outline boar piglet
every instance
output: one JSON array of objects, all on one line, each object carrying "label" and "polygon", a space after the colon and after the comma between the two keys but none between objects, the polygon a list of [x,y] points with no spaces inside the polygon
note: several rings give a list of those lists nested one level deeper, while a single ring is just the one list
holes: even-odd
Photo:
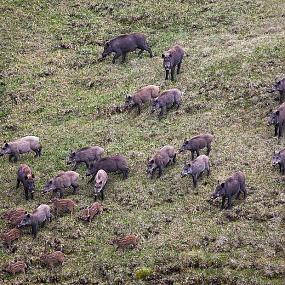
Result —
[{"label": "boar piglet", "polygon": [[19,155],[33,151],[35,152],[35,156],[40,156],[42,148],[40,144],[39,138],[34,136],[27,136],[8,143],[4,141],[4,145],[0,150],[0,156],[7,155],[9,155],[9,161],[12,161],[13,158],[16,163],[20,157]]},{"label": "boar piglet", "polygon": [[55,209],[57,216],[59,212],[62,212],[69,211],[71,214],[72,215],[74,211],[76,204],[73,200],[69,199],[63,199],[53,198],[52,201],[54,209],[54,211]]},{"label": "boar piglet", "polygon": [[26,273],[27,267],[26,263],[22,261],[14,261],[16,262],[11,262],[6,266],[5,267],[3,270],[4,271],[10,273],[14,275],[17,273]]},{"label": "boar piglet", "polygon": [[280,105],[277,110],[271,112],[268,118],[268,125],[274,125],[275,129],[275,131],[274,136],[278,136],[279,139],[282,135],[283,137],[283,131],[285,119],[285,103],[284,103]]},{"label": "boar piglet", "polygon": [[274,166],[278,164],[279,165],[279,169],[282,176],[283,175],[285,174],[285,149],[283,149],[280,151],[274,152],[272,160],[272,165]]},{"label": "boar piglet", "polygon": [[175,163],[176,161],[176,151],[174,147],[169,145],[162,147],[159,151],[156,152],[156,153],[152,158],[148,159],[147,168],[147,172],[150,177],[153,178],[156,170],[158,170],[158,176],[159,178],[162,174],[163,169],[169,165],[171,163]]},{"label": "boar piglet", "polygon": [[177,110],[179,108],[182,101],[182,97],[183,93],[178,89],[174,88],[175,89],[170,89],[165,91],[158,96],[160,97],[158,97],[152,101],[152,113],[156,111],[158,109],[160,109],[159,117],[161,117],[166,113],[167,109],[169,109],[172,107],[176,106]]},{"label": "boar piglet", "polygon": [[97,173],[100,169],[104,170],[108,173],[114,172],[118,172],[123,174],[123,179],[127,179],[128,177],[129,170],[126,158],[124,156],[120,155],[113,155],[115,156],[106,157],[102,158],[98,161],[93,164],[88,170],[86,174],[86,176],[88,176],[92,175],[92,177],[89,181],[90,184],[93,180],[94,180]]},{"label": "boar piglet", "polygon": [[219,197],[222,197],[222,204],[221,206],[222,210],[225,206],[225,202],[227,198],[227,205],[226,209],[230,209],[232,206],[232,199],[235,195],[238,199],[240,195],[242,192],[244,196],[244,200],[246,198],[245,177],[244,173],[240,171],[238,171],[228,178],[222,183],[217,186],[215,191],[210,198],[215,199]]},{"label": "boar piglet", "polygon": [[268,92],[279,92],[280,96],[279,95],[279,100],[280,104],[283,103],[285,95],[285,78],[282,79],[277,81],[272,87],[271,91]]},{"label": "boar piglet", "polygon": [[146,86],[137,91],[136,93],[131,96],[130,95],[126,97],[125,101],[124,110],[129,109],[131,109],[137,107],[138,111],[138,115],[139,114],[141,113],[142,105],[151,102],[151,100],[158,97],[160,91],[160,87],[155,85],[149,85],[147,86]]},{"label": "boar piglet", "polygon": [[68,187],[72,187],[73,189],[73,195],[77,191],[79,187],[78,182],[79,178],[79,174],[76,172],[72,171],[68,171],[64,172],[65,171],[60,171],[57,176],[54,177],[54,178],[47,182],[43,190],[43,194],[53,191],[54,192],[59,192],[60,194],[60,198],[63,198],[63,193],[64,189]]},{"label": "boar piglet", "polygon": [[45,204],[41,204],[33,213],[26,213],[24,217],[18,226],[19,227],[27,226],[31,226],[32,228],[32,232],[33,238],[36,238],[39,226],[43,224],[47,221],[51,222],[52,217],[51,212],[51,210],[49,206]]},{"label": "boar piglet", "polygon": [[192,162],[185,165],[182,171],[182,177],[191,174],[193,182],[194,188],[197,186],[197,180],[200,175],[206,170],[207,170],[208,177],[210,174],[210,169],[209,160],[208,156],[204,155],[200,155],[194,160]]},{"label": "boar piglet", "polygon": [[177,74],[181,73],[180,72],[181,65],[183,60],[184,54],[185,53],[182,47],[178,45],[176,45],[170,49],[163,54],[162,53],[163,62],[163,66],[165,70],[166,73],[165,80],[168,80],[169,75],[169,71],[171,71],[171,80],[174,81],[174,76],[176,65],[177,67]]},{"label": "boar piglet", "polygon": [[23,184],[25,195],[26,200],[28,200],[30,195],[31,199],[35,198],[34,197],[35,183],[34,179],[35,179],[34,173],[33,175],[32,170],[27,164],[21,164],[17,172],[17,183],[16,188],[19,188],[21,182]]},{"label": "boar piglet", "polygon": [[106,182],[107,184],[108,177],[107,172],[102,169],[100,169],[97,173],[95,177],[94,193],[95,197],[95,201],[97,200],[97,196],[101,195],[101,199],[104,200],[104,193]]},{"label": "boar piglet", "polygon": [[121,249],[129,248],[133,248],[137,246],[138,242],[139,241],[138,236],[131,234],[123,236],[122,237],[114,238],[111,242],[112,245],[116,245],[118,249],[119,248],[123,248]]},{"label": "boar piglet", "polygon": [[40,259],[49,269],[53,269],[56,265],[62,265],[64,260],[64,254],[60,251],[56,251],[50,254],[43,254],[40,258]]},{"label": "boar piglet", "polygon": [[19,228],[14,228],[9,231],[5,233],[1,236],[4,243],[5,244],[10,248],[11,245],[13,241],[18,240],[21,235],[21,230],[17,229]]},{"label": "boar piglet", "polygon": [[81,163],[85,163],[86,167],[89,168],[90,164],[100,159],[104,151],[104,149],[98,146],[92,146],[90,147],[85,147],[80,149],[76,151],[72,151],[69,155],[67,159],[67,164],[74,164],[73,166],[73,170],[76,170]]},{"label": "boar piglet", "polygon": [[200,156],[199,151],[202,149],[206,147],[207,149],[207,154],[208,156],[211,150],[211,144],[214,136],[210,134],[202,134],[192,138],[189,140],[185,139],[183,144],[179,152],[183,152],[183,151],[187,150],[191,151],[191,158],[193,161],[195,152],[196,152],[198,158],[199,154]]},{"label": "boar piglet", "polygon": [[145,36],[141,33],[129,33],[131,34],[127,34],[121,35],[105,43],[104,50],[102,54],[102,59],[112,53],[115,53],[112,62],[114,64],[116,59],[122,56],[122,62],[125,62],[127,53],[130,52],[137,50],[135,49],[140,49],[139,55],[141,55],[142,54],[144,50],[148,51],[151,57],[153,56],[150,48],[149,45],[146,40]]},{"label": "boar piglet", "polygon": [[94,202],[91,206],[86,209],[83,210],[79,217],[81,220],[91,222],[95,216],[101,214],[103,212],[103,208],[102,204],[98,203],[99,202]]}]

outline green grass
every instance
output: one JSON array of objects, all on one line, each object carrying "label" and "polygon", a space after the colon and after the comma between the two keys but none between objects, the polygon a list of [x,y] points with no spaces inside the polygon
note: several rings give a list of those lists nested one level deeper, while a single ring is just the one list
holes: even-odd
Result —
[{"label": "green grass", "polygon": [[[11,140],[27,135],[38,135],[43,143],[43,155],[39,160],[28,154],[21,157],[21,161],[32,166],[37,177],[37,193],[34,201],[25,202],[22,189],[15,190],[17,164],[9,163],[7,157],[0,159],[0,190],[1,194],[0,211],[21,206],[31,211],[39,204],[49,202],[49,197],[41,195],[40,191],[47,180],[61,170],[69,170],[64,160],[70,150],[89,145],[104,146],[107,155],[118,153],[127,156],[130,167],[130,178],[124,182],[119,175],[111,175],[103,205],[108,209],[89,225],[67,215],[57,218],[40,231],[36,240],[32,240],[28,230],[16,244],[18,248],[15,253],[9,253],[3,246],[0,250],[0,267],[15,258],[25,259],[29,265],[27,274],[13,277],[1,272],[0,283],[13,285],[17,280],[23,284],[32,284],[56,281],[60,284],[77,284],[85,278],[92,284],[265,284],[275,285],[284,284],[285,267],[284,194],[283,179],[270,163],[272,152],[284,147],[284,141],[273,138],[273,129],[265,124],[268,110],[278,106],[277,94],[266,93],[276,78],[284,76],[285,52],[285,6],[278,0],[260,1],[165,1],[71,1],[1,1],[0,81],[0,141]],[[198,182],[198,190],[194,191],[190,178],[179,177],[184,161],[191,157],[188,153],[178,156],[177,164],[166,169],[161,179],[149,180],[146,175],[146,159],[162,146],[168,144],[180,147],[184,139],[205,132],[214,132],[215,139],[210,157],[212,174]],[[177,111],[171,111],[160,121],[146,107],[139,117],[134,113],[108,114],[108,110],[123,103],[125,96],[148,84],[160,84],[164,90],[175,86],[186,92],[182,107]],[[145,32],[156,57],[150,58],[145,53],[140,59],[133,53],[128,55],[127,63],[112,65],[110,56],[104,62],[97,62],[103,48],[100,44],[116,35],[135,31]],[[219,211],[220,204],[207,202],[218,180],[222,180],[237,170],[243,170],[246,175],[249,195],[246,201],[234,201],[233,210]],[[182,72],[175,82],[164,81],[161,54],[175,43],[181,44],[188,53],[182,66]],[[62,269],[51,272],[39,265],[38,258],[43,253],[45,241],[53,241],[54,236],[62,241],[66,258]],[[80,193],[73,196],[68,191],[68,197],[78,201],[77,215],[82,207],[92,204],[92,188],[84,177],[85,169],[81,167]],[[135,233],[141,238],[138,247],[133,250],[117,250],[109,243],[116,235]],[[136,273],[145,268],[152,273],[145,279],[136,279]],[[1,232],[7,231],[7,225],[1,220]],[[68,49],[60,49],[59,45],[65,45]],[[98,117],[98,110],[106,111]]]}]

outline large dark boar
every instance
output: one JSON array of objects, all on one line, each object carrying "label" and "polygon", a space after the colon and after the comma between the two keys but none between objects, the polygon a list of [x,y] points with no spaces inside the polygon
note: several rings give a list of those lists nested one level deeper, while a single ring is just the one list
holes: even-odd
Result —
[{"label": "large dark boar", "polygon": [[213,135],[209,134],[202,134],[192,138],[189,140],[185,139],[185,140],[179,152],[183,152],[183,151],[187,150],[191,151],[191,156],[193,161],[194,157],[195,151],[196,153],[198,158],[199,154],[200,156],[199,151],[202,149],[206,147],[207,149],[207,154],[208,156],[211,150],[211,144],[214,137]]},{"label": "large dark boar", "polygon": [[165,80],[168,80],[169,75],[169,71],[171,71],[171,80],[174,81],[174,76],[176,65],[177,67],[177,74],[181,73],[180,72],[181,65],[183,60],[184,54],[185,53],[182,47],[178,45],[176,45],[170,49],[163,54],[162,53],[163,62],[163,66],[165,70],[166,73]]},{"label": "large dark boar", "polygon": [[62,198],[64,189],[71,186],[73,189],[73,195],[78,190],[79,184],[78,186],[79,174],[76,172],[72,171],[68,171],[64,172],[65,171],[60,171],[57,176],[56,176],[48,182],[46,184],[43,190],[43,193],[51,192],[51,191],[60,193],[60,198]]},{"label": "large dark boar", "polygon": [[170,89],[165,91],[159,95],[159,97],[153,100],[152,105],[152,113],[156,111],[158,109],[160,109],[159,117],[162,117],[166,112],[169,108],[176,106],[177,110],[179,108],[182,100],[182,96],[183,94],[179,89],[173,88],[175,89]]},{"label": "large dark boar", "polygon": [[283,103],[285,95],[285,78],[282,79],[277,81],[272,87],[271,91],[268,92],[277,92],[275,91],[279,92],[280,95],[279,100],[280,104]]},{"label": "large dark boar", "polygon": [[51,210],[49,206],[45,204],[41,204],[33,213],[26,213],[23,219],[19,225],[17,227],[30,226],[32,227],[32,232],[33,238],[36,238],[39,226],[47,221],[47,219],[50,223],[52,218],[51,211]]},{"label": "large dark boar", "polygon": [[34,173],[33,175],[32,170],[27,164],[21,164],[17,172],[17,183],[16,188],[19,188],[21,182],[23,184],[25,195],[26,200],[30,199],[29,198],[30,195],[32,200],[34,197],[35,183],[34,179],[35,179]]},{"label": "large dark boar", "polygon": [[228,178],[222,183],[217,186],[215,191],[210,198],[215,199],[219,197],[222,197],[222,203],[221,208],[223,209],[225,205],[225,201],[227,197],[228,200],[226,209],[230,209],[232,206],[232,197],[236,195],[238,199],[240,195],[242,192],[244,196],[244,200],[246,198],[245,177],[244,173],[240,171],[238,171]]},{"label": "large dark boar", "polygon": [[147,86],[146,86],[137,91],[135,94],[131,96],[127,96],[125,101],[124,110],[129,109],[133,109],[131,108],[137,107],[139,115],[141,112],[142,105],[146,103],[150,103],[152,99],[157,98],[159,94],[160,90],[160,87],[155,85],[149,85]]},{"label": "large dark boar", "polygon": [[278,152],[274,152],[272,160],[272,165],[274,166],[278,164],[279,165],[279,169],[282,176],[283,175],[285,174],[285,149],[282,150]]},{"label": "large dark boar", "polygon": [[156,170],[158,170],[158,176],[159,178],[162,174],[163,169],[169,165],[171,163],[175,163],[176,159],[176,151],[174,147],[169,145],[162,147],[158,152],[157,150],[156,154],[150,159],[148,159],[147,169],[147,173],[149,174],[151,178],[153,178]]},{"label": "large dark boar", "polygon": [[275,134],[273,135],[277,136],[277,134],[279,139],[282,135],[283,137],[283,131],[285,119],[285,103],[284,103],[280,105],[277,110],[273,111],[269,116],[268,121],[268,125],[274,125],[275,127]]},{"label": "large dark boar", "polygon": [[9,156],[9,162],[10,160],[11,162],[14,157],[14,162],[17,162],[20,154],[28,153],[29,152],[34,151],[36,155],[34,156],[40,156],[42,148],[40,144],[39,138],[34,136],[27,136],[11,142],[8,142],[10,143],[5,142],[3,147],[0,150],[0,156],[2,156],[8,154]]},{"label": "large dark boar", "polygon": [[108,173],[113,172],[118,172],[123,174],[123,179],[127,179],[129,170],[126,158],[124,156],[120,155],[113,155],[115,156],[106,157],[102,158],[98,161],[93,164],[89,169],[86,174],[86,176],[88,176],[92,175],[92,177],[89,181],[90,184],[93,180],[94,180],[97,173],[100,169],[102,169]]},{"label": "large dark boar", "polygon": [[182,177],[191,174],[193,182],[194,188],[197,186],[197,180],[200,175],[206,170],[207,170],[208,177],[210,174],[210,169],[209,160],[208,156],[204,155],[199,155],[192,163],[187,163],[189,164],[185,165],[182,171]]},{"label": "large dark boar", "polygon": [[97,200],[97,196],[101,195],[102,202],[104,199],[104,193],[106,182],[107,184],[108,177],[107,172],[102,169],[100,169],[97,173],[95,177],[95,183],[94,187],[95,201]]},{"label": "large dark boar", "polygon": [[92,146],[90,147],[85,147],[80,149],[76,151],[71,152],[67,160],[67,164],[74,164],[73,169],[74,170],[76,170],[81,163],[85,163],[88,169],[91,163],[100,159],[104,151],[104,149],[100,147],[96,146]]},{"label": "large dark boar", "polygon": [[137,49],[140,49],[139,55],[141,55],[142,54],[144,50],[148,51],[150,55],[150,57],[153,57],[152,52],[146,40],[145,36],[141,33],[130,33],[132,34],[127,34],[121,35],[107,42],[106,42],[103,53],[102,54],[102,59],[112,53],[115,53],[112,62],[114,64],[116,59],[122,56],[122,62],[125,62],[127,53],[134,51]]}]

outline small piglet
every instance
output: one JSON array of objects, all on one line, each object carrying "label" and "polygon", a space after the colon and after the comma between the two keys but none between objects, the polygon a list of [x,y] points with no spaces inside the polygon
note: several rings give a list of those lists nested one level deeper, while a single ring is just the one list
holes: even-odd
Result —
[{"label": "small piglet", "polygon": [[275,91],[279,92],[280,95],[279,100],[280,104],[283,103],[285,95],[285,78],[282,79],[277,81],[272,87],[271,92],[277,92]]},{"label": "small piglet", "polygon": [[163,62],[163,66],[165,70],[166,73],[165,80],[168,80],[169,75],[169,71],[171,71],[171,80],[174,81],[174,76],[176,65],[177,67],[177,74],[181,73],[180,72],[181,65],[183,60],[184,54],[185,53],[182,47],[178,45],[176,45],[170,49],[163,54],[162,53]]},{"label": "small piglet", "polygon": [[60,251],[56,251],[50,254],[43,254],[40,258],[40,259],[50,270],[54,268],[57,265],[62,265],[64,260],[64,254]]},{"label": "small piglet", "polygon": [[17,183],[16,188],[19,188],[21,182],[23,184],[25,195],[26,200],[28,200],[30,195],[31,199],[35,198],[34,197],[35,183],[35,177],[33,173],[32,174],[32,169],[26,164],[21,164],[17,172]]},{"label": "small piglet", "polygon": [[26,211],[26,210],[22,208],[17,208],[19,209],[14,209],[8,210],[8,211],[4,213],[3,217],[10,225],[14,227],[19,225],[25,215]]},{"label": "small piglet", "polygon": [[197,180],[200,175],[206,170],[207,170],[208,177],[210,174],[210,169],[209,160],[208,156],[204,155],[200,155],[194,160],[192,162],[185,165],[182,171],[182,177],[191,174],[193,182],[194,188],[197,186]]},{"label": "small piglet", "polygon": [[74,212],[74,208],[76,207],[76,203],[73,200],[69,199],[63,199],[53,198],[52,200],[54,211],[55,209],[57,216],[59,212],[63,212],[68,211],[71,213],[71,216]]},{"label": "small piglet", "polygon": [[175,105],[177,110],[179,108],[182,101],[182,97],[183,93],[178,89],[174,88],[175,89],[170,89],[165,91],[158,96],[160,97],[155,98],[152,102],[152,113],[156,111],[158,109],[160,109],[159,117],[162,117],[166,112],[168,108],[169,110],[172,106],[173,108]]},{"label": "small piglet", "polygon": [[101,195],[101,199],[104,200],[104,193],[106,182],[107,184],[108,177],[107,172],[102,169],[100,169],[97,173],[95,177],[95,183],[94,187],[95,201],[97,200],[97,196]]},{"label": "small piglet", "polygon": [[79,217],[81,220],[91,222],[95,216],[101,214],[103,212],[103,208],[102,204],[98,203],[99,202],[94,202],[91,206],[86,209],[83,210]]},{"label": "small piglet", "polygon": [[22,261],[15,261],[10,263],[5,267],[3,271],[10,273],[14,275],[17,273],[26,273],[27,267],[26,263]]},{"label": "small piglet", "polygon": [[215,191],[210,198],[215,199],[219,197],[222,197],[222,203],[221,208],[223,209],[225,205],[225,201],[227,198],[227,205],[226,209],[230,209],[232,206],[232,200],[233,196],[237,196],[238,199],[241,193],[243,193],[245,200],[246,196],[245,181],[245,176],[243,172],[239,171],[238,171],[228,178],[222,183],[217,186]]},{"label": "small piglet", "polygon": [[107,42],[106,42],[103,53],[102,54],[102,59],[112,53],[115,53],[112,62],[114,64],[116,59],[122,56],[122,62],[125,62],[127,53],[134,51],[137,49],[140,49],[139,55],[141,55],[142,54],[144,50],[148,51],[151,57],[153,56],[150,48],[149,45],[146,40],[145,36],[141,33],[129,33],[131,34],[127,34],[121,35]]},{"label": "small piglet", "polygon": [[285,120],[285,103],[282,103],[277,109],[277,110],[271,112],[268,119],[268,125],[274,125],[275,129],[275,131],[274,136],[278,136],[279,139],[282,135],[283,137],[283,131]]},{"label": "small piglet", "polygon": [[285,149],[282,149],[282,150],[278,152],[274,152],[272,160],[272,165],[274,166],[278,164],[279,165],[279,169],[282,176],[283,175],[285,174]]},{"label": "small piglet", "polygon": [[18,229],[18,228],[14,228],[5,233],[1,236],[4,243],[5,244],[10,248],[11,245],[13,241],[14,241],[20,238],[21,234],[21,230]]},{"label": "small piglet", "polygon": [[133,248],[137,246],[139,240],[137,236],[132,234],[131,234],[120,237],[116,238],[114,238],[111,242],[111,244],[116,245],[118,249],[119,248],[125,249],[126,248]]},{"label": "small piglet", "polygon": [[158,170],[158,176],[159,178],[162,174],[163,169],[166,167],[171,163],[175,163],[176,159],[176,151],[174,147],[173,146],[167,145],[162,148],[158,151],[156,153],[152,158],[148,159],[147,168],[147,172],[150,177],[153,178],[156,170]]},{"label": "small piglet", "polygon": [[36,155],[34,156],[40,156],[42,148],[40,144],[40,140],[38,137],[32,136],[27,136],[8,143],[4,141],[4,145],[0,150],[0,156],[7,155],[5,154],[9,155],[9,161],[12,161],[13,158],[16,163],[20,157],[21,156],[18,155],[34,151]]}]

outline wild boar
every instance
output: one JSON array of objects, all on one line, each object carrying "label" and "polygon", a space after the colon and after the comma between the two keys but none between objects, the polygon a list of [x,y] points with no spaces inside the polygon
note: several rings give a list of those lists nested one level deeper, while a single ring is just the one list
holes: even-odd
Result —
[{"label": "wild boar", "polygon": [[60,251],[56,251],[50,254],[43,254],[40,258],[40,259],[43,263],[47,265],[47,266],[50,270],[54,268],[57,265],[62,265],[64,260],[64,254]]},{"label": "wild boar", "polygon": [[14,275],[17,273],[26,273],[27,267],[26,263],[22,261],[15,261],[17,262],[12,262],[7,265],[4,269],[4,271],[10,273]]},{"label": "wild boar", "polygon": [[72,215],[74,211],[76,204],[73,200],[69,199],[63,199],[53,198],[52,201],[54,209],[54,211],[55,209],[57,216],[59,212],[68,210],[71,214]]},{"label": "wild boar", "polygon": [[95,215],[100,214],[103,212],[103,207],[101,203],[95,202],[89,207],[88,208],[83,210],[79,217],[82,220],[86,221],[91,222],[95,216]]},{"label": "wild boar", "polygon": [[74,164],[73,166],[73,170],[76,170],[81,163],[85,163],[87,168],[89,168],[90,164],[100,159],[104,151],[104,149],[98,146],[93,146],[89,147],[85,147],[80,149],[76,151],[72,151],[67,159],[67,164]]},{"label": "wild boar", "polygon": [[273,111],[271,109],[271,112],[268,119],[268,125],[274,125],[275,127],[275,132],[274,136],[278,136],[279,139],[282,135],[283,137],[283,131],[285,119],[285,103],[284,103],[280,105],[277,110]]},{"label": "wild boar", "polygon": [[279,95],[279,100],[280,104],[283,103],[285,95],[285,78],[284,78],[280,80],[279,80],[273,85],[271,91],[269,92],[277,92],[275,91],[279,92],[280,96]]},{"label": "wild boar", "polygon": [[113,155],[115,156],[106,157],[102,158],[98,161],[93,164],[88,170],[86,174],[86,176],[88,176],[92,175],[92,177],[89,181],[90,184],[93,180],[94,180],[97,173],[100,169],[104,170],[108,173],[114,172],[118,172],[123,174],[123,179],[127,179],[128,177],[129,170],[126,158],[124,156],[120,155]]},{"label": "wild boar", "polygon": [[60,193],[60,198],[63,198],[63,193],[64,189],[71,186],[73,189],[73,195],[77,191],[79,187],[78,182],[79,178],[79,174],[76,172],[72,171],[68,171],[64,172],[65,171],[60,171],[57,176],[56,176],[48,182],[46,184],[43,190],[43,193],[51,192],[51,191]]},{"label": "wild boar", "polygon": [[25,214],[25,209],[21,208],[17,209],[12,209],[4,213],[3,217],[10,225],[14,227],[19,225],[23,218]]},{"label": "wild boar", "polygon": [[183,152],[183,151],[187,150],[191,151],[191,158],[193,161],[195,152],[196,152],[198,158],[199,154],[200,156],[199,151],[202,149],[206,147],[207,149],[207,153],[206,153],[208,156],[211,150],[211,144],[214,137],[213,135],[209,134],[202,134],[192,138],[189,140],[185,139],[183,144],[179,152]]},{"label": "wild boar", "polygon": [[137,246],[138,242],[139,241],[138,236],[131,234],[116,238],[114,238],[111,242],[111,244],[116,245],[118,249],[119,248],[124,248],[122,249],[129,248],[133,248]]},{"label": "wild boar", "polygon": [[150,85],[146,86],[137,91],[136,93],[131,96],[130,95],[126,97],[125,101],[124,110],[129,109],[133,109],[131,108],[137,107],[138,111],[138,115],[139,114],[141,113],[142,105],[151,102],[151,100],[158,97],[160,91],[160,87],[155,85]]},{"label": "wild boar", "polygon": [[5,245],[6,244],[9,249],[11,245],[13,241],[14,241],[20,238],[21,234],[21,230],[17,229],[18,228],[14,228],[5,233],[1,235],[1,237]]},{"label": "wild boar", "polygon": [[174,81],[174,76],[176,65],[177,67],[177,74],[181,73],[180,72],[181,65],[183,60],[184,54],[185,53],[182,47],[178,45],[176,45],[170,49],[163,54],[162,53],[163,62],[163,66],[165,70],[166,73],[165,80],[168,80],[169,75],[169,71],[171,71],[171,80]]},{"label": "wild boar", "polygon": [[160,94],[159,97],[155,98],[152,102],[152,113],[154,112],[158,109],[160,109],[159,117],[161,117],[166,113],[167,109],[169,109],[172,107],[176,106],[177,110],[179,108],[182,101],[182,97],[183,93],[178,89],[174,88],[175,89],[170,89]]},{"label": "wild boar", "polygon": [[23,184],[25,195],[26,200],[30,199],[29,198],[30,195],[32,200],[34,198],[35,182],[35,177],[33,173],[32,174],[32,169],[26,164],[21,164],[17,172],[17,183],[16,188],[19,188],[21,182]]},{"label": "wild boar", "polygon": [[140,49],[139,55],[141,55],[142,54],[144,50],[148,51],[151,57],[153,56],[150,48],[149,45],[146,40],[145,36],[141,33],[131,33],[129,34],[124,34],[117,37],[105,43],[104,50],[102,54],[102,59],[103,59],[107,56],[112,53],[115,53],[112,62],[114,64],[116,59],[122,56],[122,63],[125,62],[127,53],[134,51],[137,49]]},{"label": "wild boar", "polygon": [[101,199],[104,200],[104,193],[106,182],[107,184],[108,177],[107,173],[102,169],[100,169],[97,173],[95,177],[95,183],[94,187],[95,201],[97,200],[97,196],[101,194]]},{"label": "wild boar", "polygon": [[285,174],[285,149],[283,149],[280,151],[274,152],[272,160],[272,165],[274,166],[278,164],[279,165],[279,169],[282,176],[283,175]]},{"label": "wild boar", "polygon": [[24,217],[18,226],[19,228],[25,226],[30,226],[31,224],[33,238],[36,238],[39,226],[43,224],[48,220],[50,223],[52,218],[51,211],[51,210],[49,206],[45,204],[41,204],[33,213],[26,213]]},{"label": "wild boar", "polygon": [[149,174],[151,178],[153,178],[156,170],[158,170],[158,176],[159,178],[162,174],[163,169],[169,165],[171,163],[175,163],[176,161],[176,151],[174,147],[169,145],[163,147],[158,151],[156,153],[151,159],[148,159],[147,170],[148,176]]},{"label": "wild boar", "polygon": [[228,178],[223,183],[219,184],[219,181],[214,193],[212,194],[211,198],[214,199],[219,198],[217,197],[222,197],[222,203],[221,208],[223,209],[225,205],[225,201],[227,197],[228,200],[226,209],[230,209],[232,206],[232,197],[236,195],[238,199],[240,195],[242,192],[244,196],[244,200],[246,198],[245,177],[244,173],[240,171],[238,171]]},{"label": "wild boar", "polygon": [[194,188],[196,188],[197,184],[197,180],[200,175],[206,170],[207,170],[208,177],[210,174],[210,169],[209,160],[208,156],[204,155],[200,155],[194,160],[192,162],[185,165],[182,171],[182,177],[191,174],[193,182]]},{"label": "wild boar", "polygon": [[9,161],[12,161],[13,158],[16,163],[20,157],[19,155],[33,151],[34,151],[36,155],[35,154],[36,157],[41,155],[42,146],[40,145],[40,141],[38,137],[32,136],[27,136],[8,143],[4,141],[4,145],[0,150],[0,156],[7,155],[5,154],[9,155]]}]

